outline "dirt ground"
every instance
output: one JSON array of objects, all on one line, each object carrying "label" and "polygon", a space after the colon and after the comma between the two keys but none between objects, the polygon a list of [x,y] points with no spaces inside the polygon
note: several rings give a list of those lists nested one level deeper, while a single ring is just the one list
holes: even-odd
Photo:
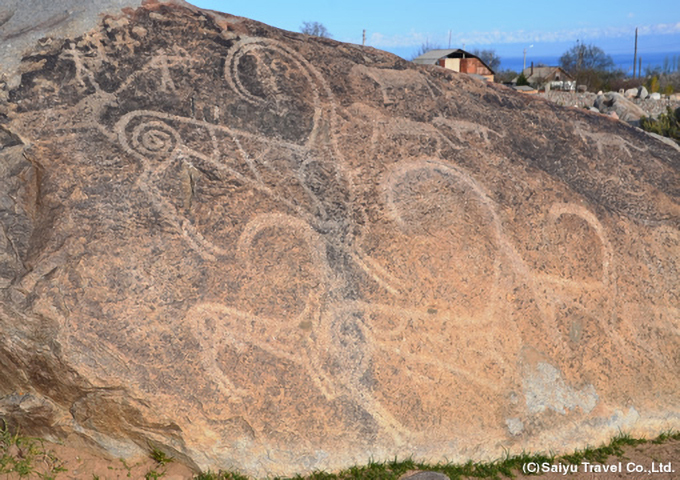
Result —
[{"label": "dirt ground", "polygon": [[[186,466],[174,461],[162,465],[148,457],[142,457],[126,461],[107,456],[103,454],[77,442],[73,444],[57,444],[47,441],[42,441],[40,447],[41,454],[33,454],[29,465],[34,469],[34,473],[22,477],[18,474],[0,474],[0,480],[11,480],[53,478],[57,480],[138,480],[145,479],[184,480],[193,479],[196,473]],[[21,454],[13,446],[14,452],[10,452],[17,458],[21,458]]]},{"label": "dirt ground", "polygon": [[[606,464],[611,468],[606,473],[603,465],[597,464],[576,466],[577,472],[566,476],[565,478],[583,480],[611,480],[615,479],[636,480],[680,480],[680,441],[676,440],[657,445],[650,442],[638,446],[624,448],[624,454],[621,458],[611,457]],[[543,480],[565,479],[564,473],[554,472],[542,475],[538,477],[534,476],[518,475],[517,479],[522,480],[539,478]],[[611,467],[615,466],[617,470],[615,473]],[[659,470],[670,470],[665,472]]]},{"label": "dirt ground", "polygon": [[[192,480],[196,473],[184,465],[174,462],[162,466],[149,458],[141,458],[134,461],[123,462],[119,459],[108,458],[85,447],[54,444],[46,441],[43,446],[47,452],[51,452],[67,470],[56,475],[56,480],[124,480],[132,479],[136,480],[161,478],[165,480]],[[565,478],[583,480],[611,480],[615,479],[636,480],[680,480],[680,441],[669,441],[659,445],[649,443],[624,449],[626,453],[620,458],[611,457],[607,464],[609,471],[605,472],[605,466],[598,464],[582,464],[572,468],[577,472],[565,475],[563,471],[534,476],[518,474],[515,478],[519,480],[535,479],[554,480]],[[54,463],[46,457],[36,462],[34,466],[38,472],[46,472]],[[1,480],[19,480],[19,476],[15,474],[0,475]],[[25,478],[43,478],[36,474]]]}]

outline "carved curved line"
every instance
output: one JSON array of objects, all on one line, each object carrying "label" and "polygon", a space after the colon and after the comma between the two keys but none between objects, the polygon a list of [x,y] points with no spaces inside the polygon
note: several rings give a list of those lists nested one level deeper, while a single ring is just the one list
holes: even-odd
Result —
[{"label": "carved curved line", "polygon": [[595,142],[599,153],[603,155],[605,146],[613,147],[617,147],[626,152],[630,158],[633,158],[631,153],[628,149],[627,146],[632,148],[640,152],[644,152],[649,150],[649,146],[639,147],[627,141],[618,135],[608,133],[596,132],[591,132],[588,126],[578,121],[575,125],[574,130],[581,138],[585,142],[587,138]]},{"label": "carved curved line", "polygon": [[269,40],[253,38],[247,38],[242,40],[230,51],[225,60],[225,66],[224,77],[234,90],[238,94],[245,100],[254,105],[261,105],[266,104],[266,100],[260,98],[250,94],[240,81],[238,71],[238,65],[241,58],[251,51],[258,48],[271,50],[291,59],[299,68],[309,83],[312,89],[313,104],[314,108],[313,127],[307,143],[311,145],[315,141],[322,112],[321,104],[318,90],[310,72],[311,68],[307,61],[298,54],[277,42]]},{"label": "carved curved line", "polygon": [[[153,111],[141,110],[127,113],[117,123],[114,129],[124,150],[136,157],[142,165],[144,172],[137,181],[137,186],[141,188],[154,198],[154,204],[162,210],[185,235],[192,248],[199,252],[207,260],[214,261],[216,256],[227,256],[230,252],[221,248],[205,238],[188,220],[177,213],[175,208],[166,201],[150,180],[170,162],[179,158],[183,161],[193,166],[190,159],[194,157],[211,165],[219,172],[226,176],[230,176],[269,196],[304,218],[312,219],[311,213],[307,212],[300,206],[281,196],[263,183],[255,165],[244,150],[236,134],[232,130],[222,126],[216,126],[206,122]],[[147,117],[157,119],[172,128],[167,122],[178,122],[207,129],[211,136],[214,152],[219,157],[209,156],[188,147],[181,141],[175,149],[169,153],[170,157],[159,166],[154,168],[148,158],[140,151],[132,146],[128,138],[130,134],[125,130],[132,120],[141,117]],[[220,161],[221,153],[218,148],[216,136],[217,131],[224,133],[235,142],[243,158],[256,178],[250,178],[231,168]],[[151,122],[146,122],[135,127],[135,131],[143,125]],[[245,137],[261,138],[244,134]]]},{"label": "carved curved line", "polygon": [[500,245],[502,232],[501,223],[496,213],[495,206],[493,202],[484,191],[478,182],[465,172],[454,166],[445,164],[435,160],[426,160],[424,161],[395,165],[387,175],[383,184],[383,190],[385,194],[386,203],[396,222],[403,227],[404,222],[395,204],[393,196],[394,185],[398,179],[413,171],[422,170],[428,170],[433,171],[440,170],[460,180],[467,186],[471,188],[474,193],[481,201],[491,215],[493,220],[492,225],[496,238],[497,245]]},{"label": "carved curved line", "polygon": [[[352,397],[361,404],[387,432],[391,434],[397,443],[401,443],[416,433],[404,425],[378,400],[354,378],[341,380],[343,386],[351,392]],[[472,373],[456,367],[434,357],[423,358],[413,354],[400,354],[406,359],[415,362],[430,365],[460,377],[485,389],[492,391],[498,391],[501,387],[491,382],[484,382]],[[350,313],[354,311],[367,311],[389,312],[401,316],[405,311],[422,317],[422,312],[402,309],[385,305],[377,305],[360,302],[351,302],[339,308],[333,309],[328,315],[337,316],[342,313]],[[370,357],[373,349],[378,348],[387,352],[394,350],[389,343],[378,339],[374,333],[363,323],[358,322],[356,326],[360,329],[367,340],[366,344],[370,347],[365,353]],[[326,328],[319,331],[324,340],[319,343],[330,346],[334,344],[330,329],[327,321]]]},{"label": "carved curved line", "polygon": [[328,272],[328,264],[325,252],[325,243],[322,237],[312,229],[311,225],[296,217],[281,213],[270,213],[255,216],[250,219],[240,236],[237,245],[237,251],[241,254],[245,261],[248,268],[252,268],[250,261],[250,249],[253,241],[258,233],[268,228],[276,227],[280,227],[293,230],[306,241],[309,247],[314,262],[322,271],[324,275],[324,280],[327,280]]},{"label": "carved curved line", "polygon": [[[370,414],[377,423],[392,437],[394,442],[398,445],[403,444],[406,440],[412,436],[413,432],[396,419],[381,403],[375,399],[371,393],[364,388],[361,388],[361,383],[350,375],[350,379],[343,379],[342,377],[332,384],[336,390],[345,390],[350,396],[355,401]],[[318,346],[320,344],[325,346],[326,350],[334,344],[329,325],[330,321],[323,322],[326,328],[320,328],[319,333],[321,339],[316,341]],[[327,315],[333,316],[342,309],[334,310],[327,312]],[[365,332],[366,328],[361,325],[356,326]],[[370,355],[369,351],[366,355]]]},{"label": "carved curved line", "polygon": [[[335,134],[337,126],[336,113],[336,107],[333,94],[324,77],[319,71],[298,52],[278,42],[266,39],[246,38],[238,42],[225,58],[224,76],[235,92],[251,103],[260,104],[264,101],[248,93],[240,81],[237,69],[239,59],[248,52],[257,48],[268,48],[292,60],[300,69],[312,89],[314,110],[313,127],[305,146],[313,150],[317,148],[323,151],[325,141],[319,138],[319,130],[325,116],[327,117],[329,134],[327,140],[331,147],[337,174],[342,176],[347,185],[350,197],[354,196],[353,179],[345,170],[345,163]],[[325,98],[327,105],[322,105],[322,93]],[[249,136],[244,131],[240,135]],[[291,144],[292,147],[297,145]]]},{"label": "carved curved line", "polygon": [[248,389],[238,389],[229,378],[218,366],[216,361],[220,347],[227,345],[235,346],[237,349],[245,343],[249,343],[258,347],[277,357],[292,361],[298,364],[304,363],[298,356],[292,355],[279,348],[274,348],[266,342],[261,342],[259,338],[254,338],[243,332],[233,332],[221,325],[217,325],[215,333],[207,331],[205,327],[205,318],[212,315],[232,317],[245,323],[267,323],[273,320],[264,320],[236,309],[219,304],[205,303],[193,307],[186,316],[195,328],[201,347],[200,356],[205,369],[225,392],[239,397],[248,394]]},{"label": "carved curved line", "polygon": [[[153,155],[161,155],[159,154],[171,155],[176,148],[181,144],[181,140],[179,134],[175,129],[165,122],[153,121],[138,124],[131,133],[132,142],[138,152],[143,155],[142,151],[146,149],[146,154]],[[168,139],[163,141],[169,143],[170,150],[165,150],[165,145],[158,148],[158,151],[154,151],[152,146],[145,144],[145,136],[154,130],[168,136]],[[175,145],[172,144],[174,140]]]},{"label": "carved curved line", "polygon": [[[545,332],[552,336],[553,340],[559,341],[556,324],[556,306],[559,301],[572,302],[578,297],[583,290],[600,291],[604,288],[606,293],[603,297],[612,315],[616,315],[618,291],[615,272],[613,248],[607,237],[605,229],[599,221],[596,215],[583,206],[563,203],[555,203],[549,208],[548,216],[556,220],[562,215],[567,214],[575,215],[585,220],[596,233],[602,245],[603,251],[603,271],[601,279],[594,281],[577,281],[563,278],[557,275],[545,274],[540,274],[530,268],[522,256],[508,240],[504,245],[507,255],[512,261],[517,272],[524,277],[543,318],[543,328]],[[626,342],[617,328],[612,329],[607,316],[602,317],[598,316],[597,320],[603,330],[612,332],[611,337],[622,351],[627,350]],[[539,292],[546,292],[546,283],[550,286],[550,294],[549,298]]]},{"label": "carved curved line", "polygon": [[220,317],[229,316],[250,324],[265,325],[276,323],[276,320],[252,315],[237,309],[215,303],[205,303],[194,306],[185,316],[195,328],[201,347],[200,355],[203,366],[212,378],[225,393],[240,397],[249,394],[249,388],[236,388],[224,371],[218,367],[216,361],[219,349],[227,345],[237,348],[247,344],[255,346],[277,358],[288,360],[303,368],[312,382],[328,400],[334,400],[338,395],[335,391],[335,385],[323,372],[317,355],[307,349],[291,348],[289,352],[276,343],[276,339],[272,342],[263,341],[260,335],[256,336],[243,332],[231,332],[222,327],[216,334],[205,329],[205,317],[216,315]]},{"label": "carved curved line", "polygon": [[327,216],[327,211],[324,205],[308,186],[305,177],[304,179],[305,170],[311,163],[316,162],[321,164],[326,163],[321,160],[313,157],[311,158],[306,158],[295,172],[295,176],[298,182],[314,204],[319,210],[324,218],[328,217]]},{"label": "carved curved line", "polygon": [[447,119],[440,117],[436,117],[433,121],[433,125],[444,125],[451,128],[460,142],[465,142],[465,135],[472,133],[476,133],[481,135],[486,144],[490,144],[489,133],[492,133],[496,135],[500,138],[505,138],[505,132],[501,133],[479,124],[464,120],[457,120]]},{"label": "carved curved line", "polygon": [[[149,110],[138,110],[126,114],[119,120],[114,128],[124,149],[138,158],[146,169],[151,168],[147,158],[130,146],[125,133],[126,125],[136,117],[147,116],[154,117],[166,121],[174,121],[198,127],[206,128],[213,137],[218,130],[233,140],[242,156],[242,160],[247,164],[256,177],[255,179],[247,177],[224,164],[219,158],[223,155],[218,149],[217,158],[205,155],[188,147],[182,143],[182,152],[188,157],[193,156],[211,164],[214,168],[243,182],[280,202],[303,217],[311,218],[311,214],[303,210],[300,206],[277,194],[269,187],[263,183],[254,163],[242,146],[239,137],[252,139],[276,146],[293,150],[303,155],[308,151],[295,144],[267,139],[260,136],[222,126],[214,125],[207,122]],[[216,139],[212,139],[213,144],[216,149]]]},{"label": "carved curved line", "polygon": [[[404,119],[398,119],[388,122],[381,122],[373,130],[371,141],[373,151],[375,152],[378,141],[379,135],[383,135],[387,140],[398,135],[417,135],[427,138],[434,138],[437,143],[437,156],[441,151],[443,143],[453,150],[463,150],[462,146],[456,144],[442,132],[434,126]],[[437,119],[432,122],[436,125]]]},{"label": "carved curved line", "polygon": [[[460,180],[472,190],[486,208],[487,212],[491,214],[492,220],[491,226],[495,236],[494,240],[499,251],[501,251],[503,240],[502,225],[497,213],[493,202],[478,183],[469,175],[456,167],[444,164],[434,159],[410,163],[395,165],[387,175],[382,185],[386,200],[386,205],[398,225],[403,229],[404,223],[394,202],[393,195],[393,188],[395,182],[409,172],[417,170],[441,170]],[[377,268],[378,264],[360,250],[356,248],[357,264],[365,271],[379,284],[391,293],[396,294],[402,293],[405,289],[405,285],[382,267]],[[494,263],[494,289],[496,288],[500,277],[500,261],[497,257]]]},{"label": "carved curved line", "polygon": [[611,286],[615,288],[616,284],[610,273],[613,268],[614,256],[612,247],[606,235],[604,228],[595,215],[584,207],[575,204],[558,203],[551,205],[548,215],[556,221],[563,215],[568,214],[579,217],[586,221],[593,229],[596,233],[602,245],[604,251],[604,255],[602,267],[603,269],[601,282],[605,285]]},{"label": "carved curved line", "polygon": [[[375,312],[387,314],[400,320],[402,324],[388,333],[391,334],[397,334],[406,328],[407,318],[413,317],[423,320],[428,320],[431,315],[426,315],[420,310],[409,309],[382,304],[372,304],[356,301],[344,308],[349,310],[354,309],[362,311]],[[417,355],[410,353],[405,354],[399,353],[401,355],[409,358],[413,361],[426,364],[430,364],[464,378],[468,381],[479,385],[492,391],[499,391],[498,382],[487,382],[481,379],[473,373],[467,370],[459,368],[447,362],[444,358],[427,355]],[[378,335],[374,333],[372,329],[365,327],[365,334],[371,338],[373,344],[385,346],[389,346],[392,342],[386,339],[380,339]],[[480,326],[476,320],[472,319],[468,322],[459,322],[460,318],[451,319],[452,327],[475,326]],[[502,357],[498,356],[496,351],[492,349],[487,352],[501,362],[506,361]],[[455,325],[452,323],[457,320]]]}]

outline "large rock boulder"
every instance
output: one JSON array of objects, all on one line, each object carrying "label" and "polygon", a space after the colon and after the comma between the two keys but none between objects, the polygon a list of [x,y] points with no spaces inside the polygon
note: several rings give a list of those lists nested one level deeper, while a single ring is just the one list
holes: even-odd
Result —
[{"label": "large rock boulder", "polygon": [[643,86],[639,86],[638,89],[637,93],[636,98],[643,100],[647,98],[649,94],[647,89]]},{"label": "large rock boulder", "polygon": [[7,90],[0,117],[0,416],[29,433],[61,438],[78,437],[120,456],[131,456],[152,445],[201,468],[235,468],[259,476],[338,468],[359,462],[409,456],[438,460],[489,459],[524,449],[561,451],[603,441],[621,430],[649,435],[680,426],[680,206],[680,152],[622,123],[578,109],[567,109],[436,67],[423,68],[374,49],[280,31],[247,19],[150,2],[118,17],[104,17],[95,29],[72,39],[43,41],[23,58],[21,83]]},{"label": "large rock boulder", "polygon": [[641,117],[647,116],[646,112],[641,108],[631,101],[627,99],[621,94],[614,92],[609,92],[602,95],[598,95],[594,101],[594,105],[602,114],[616,114],[618,118],[633,125],[638,125]]},{"label": "large rock boulder", "polygon": [[626,90],[624,91],[626,92],[618,92],[623,94],[625,98],[635,98],[638,94],[638,88],[631,88]]}]

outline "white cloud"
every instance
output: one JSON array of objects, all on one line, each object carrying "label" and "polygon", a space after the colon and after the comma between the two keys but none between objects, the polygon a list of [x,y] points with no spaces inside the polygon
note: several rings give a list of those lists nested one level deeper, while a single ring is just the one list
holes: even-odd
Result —
[{"label": "white cloud", "polygon": [[380,33],[372,33],[368,41],[368,44],[375,47],[384,48],[406,47],[419,46],[429,41],[430,43],[437,44],[441,43],[439,35],[429,35],[425,33],[421,33],[413,31],[407,34],[402,34],[387,36]]},{"label": "white cloud", "polygon": [[[471,44],[478,45],[512,43],[554,42],[604,38],[617,38],[630,36],[634,31],[635,27],[607,27],[603,28],[587,27],[555,31],[532,31],[520,30],[507,32],[498,30],[482,32],[478,31],[468,32],[452,32],[451,45]],[[446,47],[448,43],[448,32],[440,34],[431,34],[413,31],[406,34],[390,35],[384,35],[380,33],[374,33],[370,36],[369,45],[380,48],[418,47],[426,42]],[[639,35],[651,35],[680,34],[680,22],[676,23],[650,25],[639,27]]]}]

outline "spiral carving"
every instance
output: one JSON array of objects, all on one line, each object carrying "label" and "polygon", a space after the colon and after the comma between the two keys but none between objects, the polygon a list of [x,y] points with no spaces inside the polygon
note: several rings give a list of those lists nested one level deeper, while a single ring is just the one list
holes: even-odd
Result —
[{"label": "spiral carving", "polygon": [[179,134],[175,129],[166,123],[161,121],[150,121],[137,125],[132,132],[132,147],[139,153],[145,156],[149,156],[154,157],[171,155],[181,142]]}]

